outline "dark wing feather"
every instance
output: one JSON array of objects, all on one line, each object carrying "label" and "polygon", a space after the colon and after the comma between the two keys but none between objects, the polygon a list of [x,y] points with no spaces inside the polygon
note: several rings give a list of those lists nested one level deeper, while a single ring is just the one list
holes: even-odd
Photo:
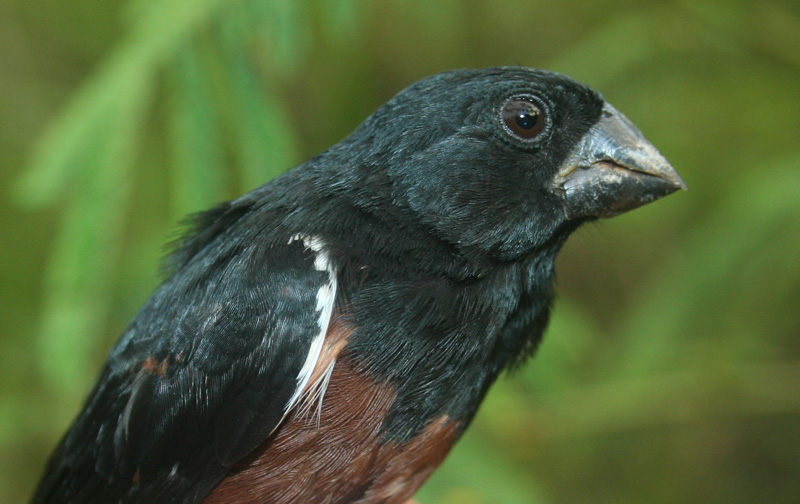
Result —
[{"label": "dark wing feather", "polygon": [[222,233],[227,229],[232,227],[241,218],[246,216],[251,210],[255,202],[249,199],[246,195],[236,201],[228,201],[221,203],[212,209],[190,215],[180,223],[184,230],[167,247],[168,253],[161,265],[162,274],[167,278],[188,263],[193,257],[211,243]]},{"label": "dark wing feather", "polygon": [[314,253],[272,223],[274,219],[230,207],[217,209],[197,238],[191,239],[174,264],[178,268],[137,314],[110,355],[86,405],[52,457],[33,503],[166,502],[186,504],[199,502],[235,463],[266,439],[281,420],[314,337],[319,333],[316,293],[328,280],[327,273],[314,269]]}]

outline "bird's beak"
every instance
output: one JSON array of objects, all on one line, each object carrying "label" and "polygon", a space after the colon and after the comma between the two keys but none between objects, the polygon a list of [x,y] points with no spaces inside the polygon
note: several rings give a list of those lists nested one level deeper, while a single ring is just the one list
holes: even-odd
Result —
[{"label": "bird's beak", "polygon": [[569,218],[594,217],[611,217],[653,201],[680,189],[687,189],[685,184],[670,164],[626,117],[609,104],[605,103],[600,120],[584,136],[573,150],[554,179],[555,190],[564,196]]}]

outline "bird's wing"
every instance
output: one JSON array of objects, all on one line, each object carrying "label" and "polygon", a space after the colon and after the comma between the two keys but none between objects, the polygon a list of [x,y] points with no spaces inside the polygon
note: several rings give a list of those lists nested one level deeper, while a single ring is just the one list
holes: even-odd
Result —
[{"label": "bird's wing", "polygon": [[200,234],[189,240],[179,255],[175,272],[138,313],[111,354],[82,412],[53,455],[34,498],[33,503],[168,502],[185,504],[199,502],[234,463],[267,439],[287,412],[298,401],[314,369],[331,316],[336,290],[335,273],[320,242],[313,237],[289,234],[276,236],[275,227],[262,228],[247,219],[247,213],[228,210],[217,210]]}]

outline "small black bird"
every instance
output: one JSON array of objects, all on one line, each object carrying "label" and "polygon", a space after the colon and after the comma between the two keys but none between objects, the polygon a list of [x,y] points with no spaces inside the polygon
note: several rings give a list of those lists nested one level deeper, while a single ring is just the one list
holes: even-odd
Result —
[{"label": "small black bird", "polygon": [[84,408],[54,453],[34,497],[33,503],[151,503],[398,504],[408,500],[446,455],[472,419],[483,397],[500,372],[532,355],[548,322],[555,256],[569,234],[585,221],[618,214],[685,187],[673,168],[623,115],[590,88],[558,74],[523,67],[449,71],[417,82],[385,104],[339,144],[250,193],[200,215],[176,252],[167,259],[168,277],[129,324],[111,353]]}]

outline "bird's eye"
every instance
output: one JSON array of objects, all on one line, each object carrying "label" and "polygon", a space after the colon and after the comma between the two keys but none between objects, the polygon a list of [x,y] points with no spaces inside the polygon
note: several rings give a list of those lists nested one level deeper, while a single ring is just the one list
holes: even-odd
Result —
[{"label": "bird's eye", "polygon": [[538,136],[544,130],[545,124],[545,118],[541,108],[528,99],[512,99],[506,103],[502,110],[502,119],[508,130],[520,139],[527,140],[531,140]]}]

